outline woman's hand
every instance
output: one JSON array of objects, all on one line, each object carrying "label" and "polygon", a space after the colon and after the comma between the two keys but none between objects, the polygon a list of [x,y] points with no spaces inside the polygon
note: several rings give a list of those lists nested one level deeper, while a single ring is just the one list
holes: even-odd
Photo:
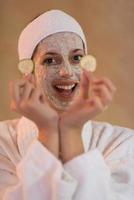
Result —
[{"label": "woman's hand", "polygon": [[50,106],[47,101],[41,88],[35,87],[33,83],[29,80],[33,80],[32,79],[28,77],[28,80],[24,79],[23,79],[16,81],[12,81],[10,84],[11,104],[11,110],[12,110],[26,117],[35,122],[39,130],[39,138],[40,142],[44,144],[51,151],[58,157],[59,145],[58,124],[59,118],[57,112],[52,108]]},{"label": "woman's hand", "polygon": [[23,79],[16,81],[12,81],[10,84],[11,104],[11,110],[15,111],[23,115],[31,120],[35,122],[39,129],[46,128],[47,130],[54,129],[54,131],[57,126],[58,120],[58,115],[56,111],[52,108],[51,108],[46,99],[44,93],[42,89],[38,87],[35,87],[34,84],[30,82],[31,81],[24,79]]},{"label": "woman's hand", "polygon": [[69,127],[73,129],[82,127],[86,121],[90,120],[97,116],[97,115],[101,113],[109,106],[112,101],[116,89],[114,85],[110,79],[106,78],[94,78],[91,72],[89,72],[85,70],[83,70],[83,72],[81,76],[80,87],[80,92],[78,97],[74,102],[68,109],[67,111],[61,114],[60,119],[60,125],[63,127]]}]

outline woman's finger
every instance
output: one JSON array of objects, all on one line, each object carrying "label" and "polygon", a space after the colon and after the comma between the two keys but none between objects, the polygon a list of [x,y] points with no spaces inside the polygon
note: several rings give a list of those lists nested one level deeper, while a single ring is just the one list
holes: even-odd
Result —
[{"label": "woman's finger", "polygon": [[109,91],[107,87],[104,85],[97,85],[99,86],[95,86],[92,88],[93,90],[94,95],[100,97],[100,99],[101,101],[104,106],[108,105],[110,102],[111,104],[111,102],[113,98],[113,93]]},{"label": "woman's finger", "polygon": [[24,87],[23,92],[21,96],[21,101],[27,101],[30,97],[34,89],[33,83],[32,85],[29,81],[27,81]]},{"label": "woman's finger", "polygon": [[35,87],[35,76],[32,74],[26,74],[28,75],[24,75],[23,78],[23,79],[28,81],[34,85]]},{"label": "woman's finger", "polygon": [[86,108],[85,112],[88,113],[90,120],[93,116],[94,117],[103,111],[104,107],[99,97],[97,96],[93,97],[92,99],[88,99],[86,102],[86,107],[84,108]]},{"label": "woman's finger", "polygon": [[115,92],[116,91],[116,87],[112,81],[108,78],[106,77],[104,77],[100,79],[96,79],[92,82],[97,85],[103,84],[106,85],[108,89],[112,92]]},{"label": "woman's finger", "polygon": [[87,75],[86,76],[86,72],[87,71],[83,70],[81,75],[80,88],[80,96],[79,94],[80,98],[85,99],[89,98],[88,97],[89,91],[90,81]]},{"label": "woman's finger", "polygon": [[20,101],[21,93],[21,89],[23,89],[26,83],[26,81],[24,80],[21,80],[17,81],[11,81],[9,85],[9,89],[11,97],[11,99],[17,103]]},{"label": "woman's finger", "polygon": [[32,100],[30,101],[38,102],[42,100],[44,99],[42,99],[43,97],[43,91],[38,87],[36,87],[32,93],[30,99]]}]

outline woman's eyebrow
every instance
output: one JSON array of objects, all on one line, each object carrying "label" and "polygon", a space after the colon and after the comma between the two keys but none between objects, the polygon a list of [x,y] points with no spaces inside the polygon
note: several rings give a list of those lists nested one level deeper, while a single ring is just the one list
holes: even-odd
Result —
[{"label": "woman's eyebrow", "polygon": [[47,52],[43,55],[45,56],[46,55],[58,55],[58,53],[50,51],[51,52]]},{"label": "woman's eyebrow", "polygon": [[47,53],[44,52],[40,57],[40,59],[43,59],[47,56],[57,56],[58,54],[58,53],[50,51],[46,52]]},{"label": "woman's eyebrow", "polygon": [[82,49],[75,49],[71,52],[76,53],[77,51],[81,51],[84,52],[84,50]]}]

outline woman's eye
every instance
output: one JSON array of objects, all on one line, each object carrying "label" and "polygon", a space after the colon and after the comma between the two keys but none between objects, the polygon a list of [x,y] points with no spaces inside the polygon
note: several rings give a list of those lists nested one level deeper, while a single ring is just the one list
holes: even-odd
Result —
[{"label": "woman's eye", "polygon": [[55,64],[55,60],[52,58],[48,58],[44,60],[43,63],[47,65]]},{"label": "woman's eye", "polygon": [[83,56],[81,55],[77,55],[73,56],[72,60],[74,61],[78,61],[79,62]]}]

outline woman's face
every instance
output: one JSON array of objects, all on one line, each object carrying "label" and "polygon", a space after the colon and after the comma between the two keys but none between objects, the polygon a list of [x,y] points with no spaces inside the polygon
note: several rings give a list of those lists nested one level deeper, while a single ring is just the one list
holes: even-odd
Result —
[{"label": "woman's face", "polygon": [[36,85],[40,86],[43,90],[49,101],[52,107],[54,107],[58,111],[65,111],[68,107],[73,101],[79,93],[79,86],[81,69],[80,66],[80,60],[84,55],[83,43],[79,36],[74,33],[65,32],[63,33],[57,33],[50,36],[41,41],[38,46],[33,57],[35,64],[35,75]]}]

